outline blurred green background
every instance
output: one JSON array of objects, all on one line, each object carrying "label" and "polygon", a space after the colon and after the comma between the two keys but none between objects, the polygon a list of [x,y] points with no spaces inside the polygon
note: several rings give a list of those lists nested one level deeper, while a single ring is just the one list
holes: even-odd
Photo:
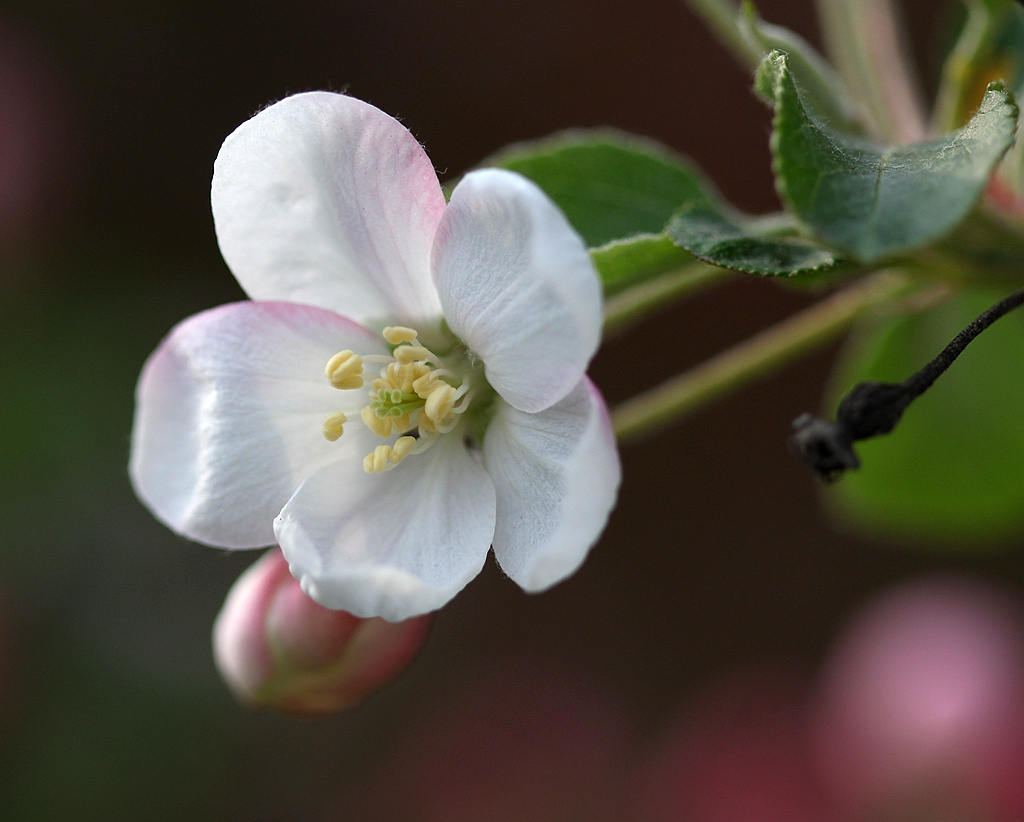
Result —
[{"label": "blurred green background", "polygon": [[[235,704],[213,669],[209,638],[212,621],[232,581],[256,556],[191,545],[162,528],[134,498],[126,472],[135,380],[144,359],[175,322],[196,311],[243,296],[218,254],[209,211],[210,168],[223,137],[259,108],[291,92],[323,88],[347,91],[400,118],[425,145],[441,176],[454,176],[506,144],[573,126],[609,125],[654,137],[695,158],[736,205],[753,212],[775,209],[767,145],[769,114],[749,91],[749,80],[678,1],[530,0],[500,4],[429,0],[145,0],[0,0],[0,520],[6,524],[0,547],[0,820],[362,819],[409,734],[491,670],[515,684],[518,671],[556,668],[621,704],[641,749],[695,688],[739,666],[774,661],[810,673],[855,605],[891,581],[936,568],[959,568],[1018,588],[1024,581],[1019,550],[971,559],[863,541],[833,529],[819,508],[815,483],[785,448],[789,422],[802,411],[818,408],[835,350],[826,351],[624,453],[623,493],[606,534],[578,575],[540,597],[524,595],[492,563],[440,616],[424,654],[398,683],[348,714],[313,723],[255,714]],[[807,304],[809,297],[745,279],[693,299],[606,346],[591,374],[613,404]],[[761,15],[816,39],[810,0],[763,0]],[[923,61],[936,26],[934,2],[912,3],[912,30]]]}]

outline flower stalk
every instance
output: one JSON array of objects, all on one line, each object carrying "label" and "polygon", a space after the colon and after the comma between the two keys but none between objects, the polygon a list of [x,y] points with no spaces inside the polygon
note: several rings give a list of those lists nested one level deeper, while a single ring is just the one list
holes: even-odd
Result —
[{"label": "flower stalk", "polygon": [[700,263],[693,263],[635,286],[605,301],[603,334],[606,340],[620,333],[634,323],[656,310],[667,307],[672,301],[694,294],[738,276],[736,271]]},{"label": "flower stalk", "polygon": [[901,294],[908,285],[909,277],[899,272],[883,271],[856,283],[653,389],[624,402],[612,411],[612,427],[620,443],[631,441],[679,419],[759,377],[763,377],[801,356],[839,337],[866,311],[891,300]]}]

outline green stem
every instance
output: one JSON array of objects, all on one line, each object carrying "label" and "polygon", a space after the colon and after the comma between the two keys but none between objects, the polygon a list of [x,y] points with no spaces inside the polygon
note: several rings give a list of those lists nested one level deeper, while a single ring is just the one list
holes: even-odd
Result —
[{"label": "green stem", "polygon": [[681,418],[731,391],[775,370],[804,354],[841,336],[864,311],[892,299],[907,287],[908,277],[894,272],[881,272],[856,283],[653,389],[629,400],[613,409],[611,416],[613,428],[620,443],[640,437]]},{"label": "green stem", "polygon": [[737,273],[726,269],[701,263],[693,263],[624,291],[607,300],[604,309],[604,339],[614,336],[653,311],[668,306],[671,301],[735,277]]},{"label": "green stem", "polygon": [[745,67],[753,69],[758,66],[763,56],[762,52],[745,38],[739,28],[739,11],[738,4],[732,0],[684,0],[685,4],[692,10]]},{"label": "green stem", "polygon": [[901,34],[897,16],[891,0],[818,0],[819,17],[830,56],[851,92],[866,110],[873,123],[876,136],[888,142],[911,143],[922,140],[926,134],[926,122],[923,103]]}]

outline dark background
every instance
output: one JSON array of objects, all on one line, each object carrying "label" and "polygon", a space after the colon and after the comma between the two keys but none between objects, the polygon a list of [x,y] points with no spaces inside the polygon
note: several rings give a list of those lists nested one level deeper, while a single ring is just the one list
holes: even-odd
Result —
[{"label": "dark background", "polygon": [[[174,323],[192,312],[243,297],[217,252],[208,205],[211,165],[224,136],[264,105],[298,90],[345,90],[400,118],[426,147],[441,176],[454,176],[508,143],[575,126],[609,125],[653,137],[694,158],[735,204],[751,213],[778,209],[769,171],[769,114],[749,91],[750,80],[681,3],[547,0],[508,2],[261,0],[0,0],[0,522],[0,819],[361,819],[410,733],[488,676],[515,685],[519,671],[552,670],[599,693],[622,712],[641,752],[696,689],[734,670],[768,663],[811,674],[853,608],[891,582],[934,568],[954,568],[1020,585],[1020,552],[970,557],[870,544],[836,532],[819,508],[815,483],[784,447],[791,418],[818,405],[835,350],[824,351],[643,443],[624,448],[624,488],[606,534],[579,573],[543,596],[526,596],[489,561],[484,573],[442,611],[424,654],[398,683],[349,714],[313,723],[255,714],[237,706],[217,677],[209,649],[209,628],[231,582],[256,555],[228,554],[187,543],[164,530],[134,499],[126,475],[134,380],[144,359]],[[591,374],[613,405],[809,303],[808,297],[750,278],[694,298],[605,346]],[[917,57],[926,72],[942,35],[937,3],[921,0],[907,5]],[[810,0],[761,0],[761,15],[817,40]]]}]

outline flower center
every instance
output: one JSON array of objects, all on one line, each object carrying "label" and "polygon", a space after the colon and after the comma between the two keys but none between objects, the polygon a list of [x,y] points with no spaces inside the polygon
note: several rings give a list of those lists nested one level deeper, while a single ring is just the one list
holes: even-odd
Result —
[{"label": "flower center", "polygon": [[[361,410],[360,419],[376,435],[384,439],[400,434],[392,445],[381,444],[362,460],[366,473],[381,473],[394,467],[408,456],[426,451],[442,434],[449,433],[457,427],[472,398],[469,380],[444,367],[442,359],[421,344],[416,331],[405,327],[386,327],[381,334],[393,348],[393,356],[362,356],[346,349],[332,356],[325,368],[325,374],[332,386],[344,391],[364,388],[363,363],[382,363],[381,375],[372,381],[368,404]],[[341,438],[347,418],[342,412],[328,416],[323,425],[323,436],[333,442]]]}]

